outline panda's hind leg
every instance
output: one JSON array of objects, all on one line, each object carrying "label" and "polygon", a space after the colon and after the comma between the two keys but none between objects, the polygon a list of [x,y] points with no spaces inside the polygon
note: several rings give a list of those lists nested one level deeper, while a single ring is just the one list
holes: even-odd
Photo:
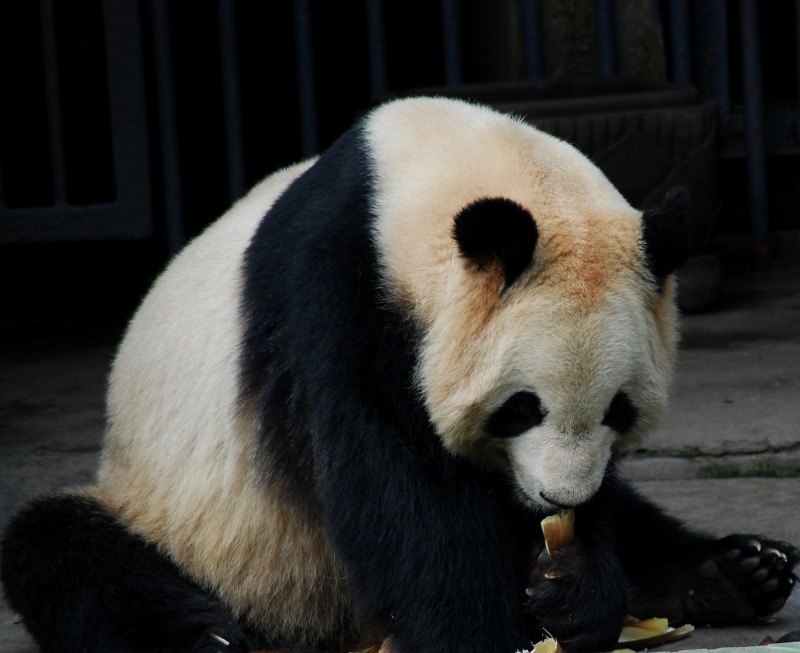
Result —
[{"label": "panda's hind leg", "polygon": [[136,652],[238,653],[252,650],[247,635],[228,610],[210,594],[183,576],[175,565],[151,544],[126,530],[100,502],[90,496],[75,493],[43,497],[26,506],[12,518],[4,533],[0,576],[9,604],[19,614],[44,653],[56,653],[80,650],[117,653]]}]

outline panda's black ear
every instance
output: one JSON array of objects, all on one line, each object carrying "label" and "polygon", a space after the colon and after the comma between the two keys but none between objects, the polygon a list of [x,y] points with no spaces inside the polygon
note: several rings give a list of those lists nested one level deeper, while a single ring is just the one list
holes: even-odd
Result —
[{"label": "panda's black ear", "polygon": [[501,264],[504,280],[503,293],[507,290],[530,264],[538,237],[538,232],[534,219],[526,209],[515,202],[505,198],[482,198],[471,203],[461,210],[455,218],[453,233],[461,255],[483,270],[496,262]]},{"label": "panda's black ear", "polygon": [[667,194],[663,203],[660,207],[645,210],[642,219],[642,237],[646,264],[661,289],[666,278],[686,261],[689,255],[688,217],[690,196],[686,188],[681,187],[672,190]]}]

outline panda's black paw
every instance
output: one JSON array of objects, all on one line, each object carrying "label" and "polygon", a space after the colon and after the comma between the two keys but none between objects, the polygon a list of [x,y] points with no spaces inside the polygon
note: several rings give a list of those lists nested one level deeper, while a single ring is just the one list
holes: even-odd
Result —
[{"label": "panda's black paw", "polygon": [[559,549],[552,561],[544,550],[538,558],[526,593],[528,597],[525,608],[530,620],[529,632],[534,640],[541,635],[549,635],[556,638],[564,649],[571,652],[612,650],[617,642],[626,612],[626,591],[624,586],[616,583],[617,578],[602,565],[602,557],[591,555],[590,550],[576,541]]},{"label": "panda's black paw", "polygon": [[690,575],[684,600],[685,620],[694,624],[720,626],[748,622],[771,615],[782,608],[793,589],[797,579],[792,570],[800,558],[800,550],[786,543],[774,541],[755,535],[734,534],[717,541],[712,551]]}]

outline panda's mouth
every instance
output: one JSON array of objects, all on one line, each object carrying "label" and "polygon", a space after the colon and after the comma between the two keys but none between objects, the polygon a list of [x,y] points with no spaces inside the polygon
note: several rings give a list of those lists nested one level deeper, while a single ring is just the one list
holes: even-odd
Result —
[{"label": "panda's mouth", "polygon": [[515,479],[514,483],[516,491],[517,498],[524,506],[538,515],[544,516],[556,513],[562,508],[560,504],[554,501],[549,500],[543,491],[536,492],[533,496],[519,484],[518,480]]},{"label": "panda's mouth", "polygon": [[539,496],[548,504],[552,505],[554,510],[575,509],[579,504],[571,504],[561,503],[556,500],[552,498],[544,491],[540,491]]}]

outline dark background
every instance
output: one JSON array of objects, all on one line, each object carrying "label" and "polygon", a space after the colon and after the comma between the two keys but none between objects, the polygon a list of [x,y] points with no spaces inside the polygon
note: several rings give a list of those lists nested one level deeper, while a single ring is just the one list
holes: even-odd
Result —
[{"label": "dark background", "polygon": [[[301,82],[314,92],[315,150],[324,149],[364,111],[387,95],[422,88],[453,86],[446,67],[447,28],[455,29],[460,57],[458,84],[514,83],[531,76],[524,63],[521,2],[390,0],[379,3],[383,12],[386,88],[377,88],[370,77],[368,2],[195,0],[190,3],[161,0],[126,0],[136,7],[147,161],[137,170],[143,176],[148,208],[139,218],[144,233],[133,237],[82,230],[79,224],[54,236],[22,228],[11,218],[30,209],[46,209],[53,204],[53,131],[48,117],[47,70],[42,31],[42,7],[51,5],[56,41],[67,202],[72,209],[115,203],[119,181],[113,161],[109,93],[107,10],[122,1],[0,2],[0,69],[3,92],[0,104],[0,274],[3,278],[0,317],[2,323],[75,318],[125,320],[153,278],[179,244],[199,232],[227,208],[240,190],[231,191],[226,153],[224,74],[221,58],[220,8],[225,4],[233,10],[244,187],[250,186],[269,172],[311,154],[302,134]],[[721,254],[726,275],[800,258],[800,179],[797,110],[796,22],[792,2],[759,2],[759,47],[766,140],[768,228],[782,245],[765,258],[752,255],[751,219],[747,198],[748,165],[744,146],[742,60],[742,2],[688,2],[691,80],[706,98],[715,100],[713,87],[704,86],[698,41],[703,19],[700,8],[719,7],[728,15],[721,56],[728,70],[729,92],[721,118],[720,194],[712,247]],[[668,83],[676,77],[671,0],[620,0],[606,3],[587,0],[536,3],[543,17],[544,80],[604,75],[597,62],[595,29],[600,5],[610,7],[617,26],[616,72]],[[164,63],[153,18],[166,11],[173,96],[172,126],[165,129],[159,107],[158,66]],[[298,57],[298,6],[309,21],[312,78],[304,77]],[[645,21],[643,47],[624,43],[622,24],[632,13]],[[178,185],[164,174],[163,163],[169,152],[178,153]],[[179,223],[169,212],[170,193],[178,189]],[[447,8],[457,7],[455,26]],[[629,53],[643,53],[644,65]]]}]

